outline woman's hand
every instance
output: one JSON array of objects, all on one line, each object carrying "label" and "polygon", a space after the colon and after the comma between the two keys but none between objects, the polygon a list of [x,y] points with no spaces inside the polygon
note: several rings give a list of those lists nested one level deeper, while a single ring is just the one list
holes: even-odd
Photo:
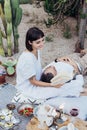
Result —
[{"label": "woman's hand", "polygon": [[65,84],[60,84],[54,85],[50,84],[54,87],[57,88],[59,88]]}]

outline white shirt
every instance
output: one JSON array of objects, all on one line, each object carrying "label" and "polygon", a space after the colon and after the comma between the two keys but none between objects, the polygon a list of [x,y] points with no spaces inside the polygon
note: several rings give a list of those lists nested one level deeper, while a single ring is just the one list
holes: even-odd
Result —
[{"label": "white shirt", "polygon": [[63,62],[56,62],[54,61],[52,62],[43,69],[43,72],[47,67],[51,66],[54,66],[57,72],[57,73],[62,72],[64,72],[73,73],[74,67],[71,65],[67,63]]},{"label": "white shirt", "polygon": [[40,80],[40,78],[42,71],[40,59],[40,53],[38,50],[38,60],[33,53],[29,52],[25,52],[27,51],[23,52],[19,58],[16,69],[17,78],[16,81],[17,83],[16,88],[22,92],[27,91],[34,86],[30,83],[29,78],[30,78],[35,75],[37,80]]}]

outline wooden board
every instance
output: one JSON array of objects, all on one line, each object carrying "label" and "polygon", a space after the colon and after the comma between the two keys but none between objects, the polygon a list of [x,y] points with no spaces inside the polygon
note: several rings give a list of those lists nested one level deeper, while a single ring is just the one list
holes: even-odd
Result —
[{"label": "wooden board", "polygon": [[78,130],[87,130],[87,121],[79,120],[81,119],[76,119],[76,122],[74,124],[77,129],[78,127]]},{"label": "wooden board", "polygon": [[[26,127],[26,130],[49,130],[49,129],[45,124],[45,127],[41,129],[39,127],[38,129],[39,121],[38,122],[37,118],[33,117],[29,122]],[[75,121],[74,125],[75,125],[76,128],[78,128],[78,130],[87,130],[87,121],[84,121],[80,119],[76,118]],[[63,126],[67,126],[68,124],[69,122],[70,124],[70,118],[71,117],[67,116],[68,118],[69,119],[62,124],[55,124],[58,125],[58,129],[59,128]]]},{"label": "wooden board", "polygon": [[44,128],[40,128],[42,129],[38,128],[39,122],[37,118],[33,117],[29,122],[26,127],[26,130],[49,130],[49,129],[45,124]]}]

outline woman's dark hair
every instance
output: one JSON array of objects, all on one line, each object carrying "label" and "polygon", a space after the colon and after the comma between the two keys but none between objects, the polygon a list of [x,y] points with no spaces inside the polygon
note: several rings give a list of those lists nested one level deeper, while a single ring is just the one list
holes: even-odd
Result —
[{"label": "woman's dark hair", "polygon": [[29,40],[32,44],[32,42],[41,38],[44,37],[44,33],[38,28],[37,27],[33,27],[29,29],[26,34],[26,38],[25,42],[26,48],[30,51],[34,50],[33,49],[31,44],[29,44]]},{"label": "woman's dark hair", "polygon": [[52,78],[55,76],[51,73],[46,73],[48,74],[42,73],[40,80],[44,82],[46,82],[50,83]]}]

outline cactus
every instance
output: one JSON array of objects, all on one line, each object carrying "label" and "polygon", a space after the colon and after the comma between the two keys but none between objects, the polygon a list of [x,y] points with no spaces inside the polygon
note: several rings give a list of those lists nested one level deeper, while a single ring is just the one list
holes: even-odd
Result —
[{"label": "cactus", "polygon": [[6,32],[7,36],[7,44],[8,44],[7,48],[8,52],[8,56],[11,56],[12,54],[12,44],[11,40],[12,28],[12,18],[11,7],[10,0],[5,0],[4,4],[4,8],[5,16],[7,24],[7,34]]},{"label": "cactus", "polygon": [[[17,27],[20,23],[22,18],[22,9],[20,7],[16,9],[16,16],[15,21],[13,21],[15,26]],[[20,15],[19,16],[19,14],[20,14]]]},{"label": "cactus", "polygon": [[12,19],[11,8],[10,4],[10,0],[5,0],[4,5],[4,9],[6,21],[10,23]]},{"label": "cactus", "polygon": [[0,29],[0,55],[5,56],[3,45],[2,34],[1,27]]},{"label": "cactus", "polygon": [[[0,48],[1,46],[0,50],[2,53],[1,49],[2,50],[1,48],[3,48],[3,42],[2,37],[7,38],[7,46],[8,56],[11,56],[12,54],[12,43],[11,39],[12,33],[13,31],[14,45],[14,53],[17,53],[18,51],[18,40],[19,36],[18,31],[18,25],[20,24],[22,17],[22,10],[19,6],[19,0],[0,0],[0,16],[2,20],[3,25],[5,30],[5,35],[0,29]],[[4,52],[4,49],[3,50]]]},{"label": "cactus", "polygon": [[12,32],[12,23],[10,22],[11,23],[7,23],[7,35],[10,36],[11,36]]},{"label": "cactus", "polygon": [[18,47],[18,40],[19,36],[18,31],[18,25],[20,24],[22,17],[22,10],[19,6],[19,0],[11,0],[12,14],[12,25],[13,29],[14,41],[14,52],[17,53],[19,48]]},{"label": "cactus", "polygon": [[5,30],[5,34],[6,32],[7,25],[6,21],[5,16],[3,12],[3,4],[0,3],[0,16]]}]

